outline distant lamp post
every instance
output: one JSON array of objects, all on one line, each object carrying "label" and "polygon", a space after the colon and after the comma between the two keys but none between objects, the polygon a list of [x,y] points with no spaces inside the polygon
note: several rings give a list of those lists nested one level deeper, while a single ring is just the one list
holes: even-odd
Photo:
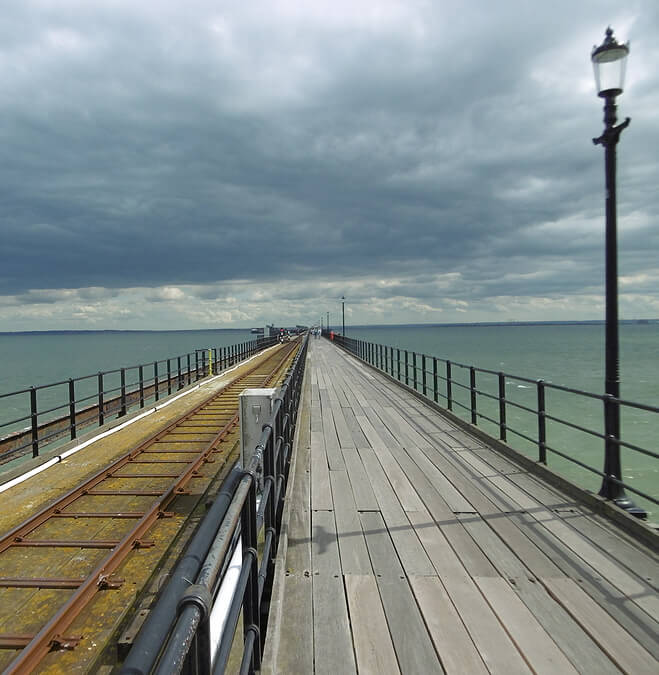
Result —
[{"label": "distant lamp post", "polygon": [[626,62],[629,51],[629,44],[619,44],[613,36],[613,30],[609,27],[602,45],[594,47],[591,54],[598,96],[604,99],[604,131],[600,137],[593,139],[594,144],[602,144],[605,149],[606,204],[605,208],[606,230],[605,240],[606,252],[606,281],[605,392],[611,398],[605,402],[605,447],[604,476],[599,495],[614,502],[618,506],[641,518],[647,517],[647,513],[633,504],[618,481],[622,480],[620,453],[619,364],[617,253],[616,194],[616,148],[621,132],[631,123],[628,116],[623,123],[616,126],[616,97],[623,93]]},{"label": "distant lamp post", "polygon": [[343,294],[342,299],[342,335],[345,336],[345,297]]}]

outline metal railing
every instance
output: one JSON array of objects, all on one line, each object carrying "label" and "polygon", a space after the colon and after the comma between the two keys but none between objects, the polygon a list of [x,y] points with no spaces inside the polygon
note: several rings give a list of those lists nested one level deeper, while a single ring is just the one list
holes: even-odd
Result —
[{"label": "metal railing", "polygon": [[131,410],[141,408],[208,375],[217,374],[246,358],[276,343],[274,336],[222,347],[199,349],[189,353],[147,363],[115,369],[11,392],[0,395],[0,406],[5,410],[14,410],[10,419],[0,420],[0,463],[30,452],[35,457],[57,444],[77,438],[80,429],[95,424],[101,426],[110,418],[125,416]]},{"label": "metal railing", "polygon": [[[123,665],[122,674],[225,673],[242,613],[243,633],[240,673],[253,673],[260,669],[267,625],[267,618],[292,447],[300,399],[308,340],[306,336],[274,404],[272,416],[264,426],[260,440],[247,466],[233,468],[190,544],[140,631]],[[235,552],[241,561],[239,574],[222,620],[223,628],[214,648],[212,641],[213,606]],[[263,476],[263,491],[257,496],[257,483]]]},{"label": "metal railing", "polygon": [[[562,427],[591,439],[600,439],[602,447],[613,448],[618,453],[623,449],[647,457],[657,471],[658,453],[626,440],[606,437],[604,420],[614,406],[622,412],[648,413],[655,424],[659,421],[659,408],[547,382],[482,368],[407,350],[334,334],[333,341],[363,361],[381,370],[433,402],[477,425],[483,421],[495,426],[500,440],[513,446],[522,440],[525,450],[530,446],[537,448],[537,462],[547,465],[549,456],[554,455],[602,479],[599,495],[618,502],[618,496],[626,490],[655,505],[659,504],[658,497],[596,467],[576,457],[574,453],[550,443],[549,426],[555,432]],[[590,428],[581,421],[570,420],[555,413],[549,404],[548,397],[560,393],[599,405],[602,414],[600,427]],[[507,395],[507,387],[513,383],[534,393],[534,400],[516,401]],[[516,416],[520,420],[520,414],[533,417],[535,421],[530,430],[528,425],[512,426],[510,417]],[[647,515],[643,509],[627,509],[640,517]],[[575,420],[594,417],[592,410],[588,415],[576,415]],[[484,378],[490,378],[489,388],[483,384]],[[584,408],[575,400],[575,410]],[[602,460],[603,467],[614,465]]]}]

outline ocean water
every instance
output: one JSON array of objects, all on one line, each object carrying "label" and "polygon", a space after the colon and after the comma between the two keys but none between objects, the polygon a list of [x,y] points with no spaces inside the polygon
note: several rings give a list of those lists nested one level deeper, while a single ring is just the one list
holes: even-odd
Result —
[{"label": "ocean water", "polygon": [[[605,326],[600,324],[568,325],[433,326],[380,326],[346,327],[346,336],[409,350],[475,367],[552,383],[598,394],[604,393]],[[659,407],[659,324],[620,324],[620,387],[622,399]],[[546,393],[546,413],[562,420],[603,433],[603,405],[601,401],[548,389]],[[603,440],[552,420],[547,422],[547,442],[549,446],[599,470],[603,467]],[[621,432],[623,440],[655,453],[659,452],[659,414],[623,408],[621,412]],[[653,497],[659,498],[659,460],[623,447],[621,455],[624,481]],[[601,478],[550,451],[548,455],[548,466],[595,493],[599,490]],[[507,378],[506,397],[509,401],[537,410],[537,391],[534,384]],[[527,436],[537,439],[537,416],[509,405],[507,409],[507,425]],[[536,445],[509,431],[508,443],[536,460],[538,452]],[[498,379],[496,375],[478,374],[477,389],[498,395]],[[484,396],[478,396],[478,411],[498,421],[498,403]],[[468,390],[453,385],[453,396],[457,402],[468,408],[470,403]],[[452,377],[465,386],[469,386],[469,369],[452,366]],[[658,512],[655,504],[629,492],[631,499],[654,515]],[[498,425],[480,418],[478,425],[493,436],[498,437]],[[453,411],[470,420],[469,412],[456,405]],[[444,363],[439,363],[439,375],[445,374]],[[445,393],[445,386],[440,380],[439,391]]]},{"label": "ocean water", "polygon": [[[580,325],[426,326],[346,326],[347,336],[418,352],[463,364],[598,393],[604,390],[604,325]],[[0,394],[95,373],[175,357],[195,350],[226,346],[254,339],[248,330],[207,330],[199,331],[110,332],[0,334]],[[620,329],[620,364],[621,398],[659,407],[659,324],[621,324]],[[603,441],[550,420],[547,424],[547,444],[597,469],[603,465]],[[603,417],[602,402],[547,390],[547,412],[556,417],[602,432]],[[624,480],[655,497],[659,496],[659,460],[623,448],[622,459]],[[622,415],[622,439],[655,452],[659,450],[659,414],[625,410]],[[589,489],[597,491],[601,479],[550,452],[548,465]],[[509,401],[535,409],[537,402],[534,384],[507,380],[506,396]],[[536,438],[537,417],[510,405],[507,410],[508,426]],[[0,398],[0,423],[24,415],[27,395],[10,399]],[[509,432],[508,443],[534,458],[538,447]],[[499,416],[497,403],[479,395],[478,410],[495,420]],[[498,390],[496,376],[478,375],[477,388],[495,394]],[[468,386],[469,370],[454,365],[452,377]],[[469,406],[469,393],[457,386],[452,387],[456,402]],[[497,437],[497,425],[481,419],[478,426]],[[633,496],[635,501],[650,511],[658,511],[651,503]],[[41,410],[51,391],[39,392]],[[86,385],[92,395],[96,382],[91,378]]]}]

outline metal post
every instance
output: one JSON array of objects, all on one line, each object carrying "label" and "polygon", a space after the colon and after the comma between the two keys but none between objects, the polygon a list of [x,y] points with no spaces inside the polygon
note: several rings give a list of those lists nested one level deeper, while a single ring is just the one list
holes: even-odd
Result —
[{"label": "metal post", "polygon": [[498,376],[499,390],[499,432],[500,440],[505,441],[507,440],[506,431],[506,403],[505,380],[505,376],[503,372],[500,372]]},{"label": "metal post", "polygon": [[538,421],[538,436],[539,462],[546,465],[547,464],[546,447],[546,428],[545,405],[545,389],[543,380],[538,380],[537,383]]},{"label": "metal post", "polygon": [[144,408],[145,403],[144,392],[143,366],[141,364],[139,367],[139,390],[140,404],[140,408]]},{"label": "metal post", "polygon": [[400,383],[401,379],[401,369],[400,352],[400,348],[397,348],[397,379]]},{"label": "metal post", "polygon": [[437,358],[433,356],[433,399],[436,404],[438,401],[438,377]]},{"label": "metal post", "polygon": [[405,366],[405,383],[408,387],[409,385],[409,357],[408,350],[405,350],[404,355],[405,353],[405,358],[404,362]]},{"label": "metal post", "polygon": [[37,391],[35,387],[31,385],[30,390],[31,427],[32,447],[33,458],[39,456],[38,447],[38,424],[37,401]]},{"label": "metal post", "polygon": [[472,424],[477,425],[476,393],[476,380],[475,367],[471,365],[470,370],[470,388],[471,410],[471,420]]},{"label": "metal post", "polygon": [[345,336],[345,296],[342,296],[342,335]]},{"label": "metal post", "polygon": [[618,506],[627,510],[638,517],[644,518],[648,515],[643,509],[639,509],[625,493],[623,486],[618,481],[622,480],[622,473],[620,451],[619,362],[618,311],[617,238],[616,169],[616,147],[621,133],[629,124],[631,118],[626,118],[624,122],[616,126],[616,94],[605,95],[604,116],[605,130],[599,138],[593,139],[594,144],[602,144],[605,149],[605,183],[606,187],[605,210],[606,305],[605,364],[605,386],[606,398],[604,402],[605,443],[604,476],[599,495],[614,502]]},{"label": "metal post", "polygon": [[412,357],[413,379],[413,387],[416,392],[417,389],[418,379],[417,362],[417,356],[416,352],[412,352]]},{"label": "metal post", "polygon": [[427,384],[426,361],[426,355],[422,353],[422,392],[424,396],[427,396]]},{"label": "metal post", "polygon": [[451,367],[451,363],[448,359],[446,362],[446,377],[447,399],[447,407],[449,411],[452,411],[453,406],[452,393],[452,380],[451,373],[452,369]]},{"label": "metal post", "polygon": [[172,391],[171,384],[171,360],[169,357],[167,360],[167,371],[168,391],[168,395],[171,395]]},{"label": "metal post", "polygon": [[104,422],[104,408],[103,373],[99,371],[98,376],[98,414],[99,426],[102,426]]},{"label": "metal post", "polygon": [[76,422],[76,412],[75,389],[75,383],[73,379],[69,379],[69,413],[70,435],[71,440],[75,439],[77,435]]},{"label": "metal post", "polygon": [[182,389],[183,384],[182,380],[181,363],[181,358],[179,355],[177,358],[177,368],[178,372],[177,376],[178,380],[178,390]]},{"label": "metal post", "polygon": [[120,379],[121,403],[120,412],[119,416],[125,416],[127,413],[126,387],[126,379],[125,368],[121,368],[120,373]]},{"label": "metal post", "polygon": [[187,384],[189,385],[191,382],[191,354],[187,352]]},{"label": "metal post", "polygon": [[158,401],[159,399],[159,388],[158,367],[158,363],[156,360],[153,365],[154,369],[154,382],[155,400]]}]

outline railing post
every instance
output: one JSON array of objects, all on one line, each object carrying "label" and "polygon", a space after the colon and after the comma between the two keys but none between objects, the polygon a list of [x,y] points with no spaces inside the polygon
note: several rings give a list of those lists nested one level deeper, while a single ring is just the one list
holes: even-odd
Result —
[{"label": "railing post", "polygon": [[397,379],[400,383],[401,379],[401,367],[400,352],[400,348],[397,348]]},{"label": "railing post", "polygon": [[70,435],[71,440],[75,439],[77,435],[76,422],[76,412],[75,389],[75,384],[74,380],[70,378],[69,381],[69,413]]},{"label": "railing post", "polygon": [[422,353],[422,392],[424,396],[427,396],[427,384],[426,361],[426,355]]},{"label": "railing post", "polygon": [[154,382],[155,400],[158,401],[159,399],[159,389],[158,366],[158,362],[154,360],[153,368],[154,366]]},{"label": "railing post", "polygon": [[98,414],[99,426],[102,426],[104,423],[104,396],[103,373],[99,371],[98,376]]},{"label": "railing post", "polygon": [[199,350],[195,349],[195,381],[199,381],[199,362],[198,351]]},{"label": "railing post", "polygon": [[39,455],[38,426],[37,399],[37,391],[35,387],[31,385],[30,390],[30,398],[31,420],[31,428],[32,450],[33,457],[37,457]]},{"label": "railing post", "polygon": [[409,357],[408,350],[405,350],[404,354],[405,354],[404,362],[405,366],[405,383],[408,387],[409,385]]},{"label": "railing post", "polygon": [[477,425],[476,393],[476,378],[475,367],[471,365],[470,370],[470,388],[471,410],[471,420],[472,424]]},{"label": "railing post", "polygon": [[177,356],[177,376],[178,384],[177,389],[180,390],[183,386],[181,367],[181,356]]},{"label": "railing post", "polygon": [[436,404],[438,401],[438,377],[437,358],[433,356],[433,399]]},{"label": "railing post", "polygon": [[505,441],[507,440],[506,425],[506,403],[505,380],[505,376],[503,372],[500,372],[498,376],[499,392],[499,432],[500,440]]},{"label": "railing post", "polygon": [[546,447],[546,428],[545,405],[545,384],[543,380],[537,380],[537,387],[538,419],[538,436],[539,462],[546,465],[547,464]]},{"label": "railing post", "polygon": [[218,357],[217,352],[217,348],[213,348],[213,361],[215,365],[215,374],[219,374]]},{"label": "railing post", "polygon": [[126,388],[126,377],[125,368],[121,368],[120,372],[121,402],[120,412],[119,416],[125,416],[127,413]]},{"label": "railing post", "polygon": [[380,368],[381,370],[385,370],[386,366],[385,365],[385,361],[383,357],[384,352],[382,343],[379,345],[380,363]]},{"label": "railing post", "polygon": [[171,382],[171,360],[169,357],[167,360],[167,377],[168,385],[167,389],[168,391],[168,395],[171,395],[172,391]]},{"label": "railing post", "polygon": [[143,369],[143,365],[139,365],[139,390],[140,404],[140,408],[144,408],[145,403],[144,392],[144,384]]},{"label": "railing post", "polygon": [[416,392],[417,389],[418,382],[417,359],[417,354],[414,350],[412,353],[413,382],[413,387]]},{"label": "railing post", "polygon": [[451,376],[452,369],[450,360],[446,360],[446,378],[447,400],[447,407],[450,412],[453,408],[452,389],[452,374]]},{"label": "railing post", "polygon": [[187,385],[191,384],[191,355],[188,351],[187,356]]}]

